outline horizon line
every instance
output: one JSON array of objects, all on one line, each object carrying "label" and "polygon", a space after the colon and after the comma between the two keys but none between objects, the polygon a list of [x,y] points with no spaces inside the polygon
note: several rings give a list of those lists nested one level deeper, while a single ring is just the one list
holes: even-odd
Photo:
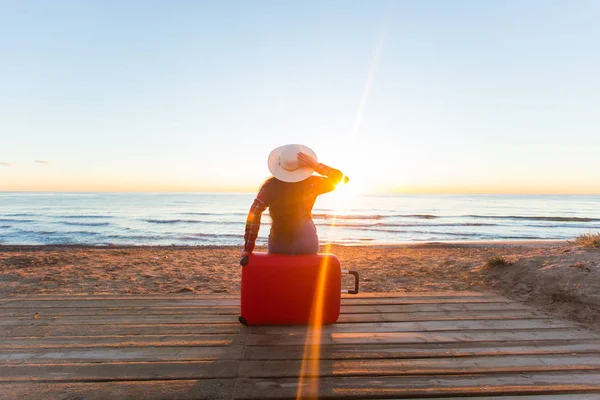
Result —
[{"label": "horizon line", "polygon": [[[600,192],[596,193],[588,193],[546,192],[489,192],[467,191],[463,192],[437,191],[374,191],[372,192],[357,193],[358,196],[379,195],[507,195],[516,196],[520,195],[543,196],[600,196]],[[117,194],[121,193],[126,194],[217,194],[250,194],[257,193],[257,191],[242,190],[234,191],[221,190],[189,191],[155,191],[133,190],[129,191],[119,190],[116,191],[104,190],[93,191],[89,190],[65,190],[61,191],[51,190],[0,190],[0,193],[41,193],[55,194],[64,193],[85,194],[98,193]]]}]

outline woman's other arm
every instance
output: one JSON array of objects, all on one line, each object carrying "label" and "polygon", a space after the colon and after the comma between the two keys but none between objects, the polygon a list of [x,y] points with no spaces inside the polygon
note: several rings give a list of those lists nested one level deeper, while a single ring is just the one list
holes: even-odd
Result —
[{"label": "woman's other arm", "polygon": [[[325,177],[335,186],[341,182],[344,176],[342,172],[338,170],[328,166],[320,162],[315,169],[316,172]],[[346,181],[347,183],[347,178]]]},{"label": "woman's other arm", "polygon": [[342,172],[334,168],[328,166],[322,163],[319,163],[311,157],[301,152],[298,155],[298,159],[301,165],[305,165],[314,169],[319,174],[324,177],[316,177],[318,190],[319,194],[330,192],[344,179],[344,183],[348,183],[348,177],[344,177]]},{"label": "woman's other arm", "polygon": [[246,223],[244,239],[245,239],[244,252],[251,253],[255,247],[255,243],[260,227],[261,218],[262,214],[267,207],[265,189],[263,185],[254,201],[249,211]]}]

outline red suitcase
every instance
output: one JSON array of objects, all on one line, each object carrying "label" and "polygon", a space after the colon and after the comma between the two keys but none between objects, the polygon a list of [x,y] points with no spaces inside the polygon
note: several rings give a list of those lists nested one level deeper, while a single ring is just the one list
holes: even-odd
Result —
[{"label": "red suitcase", "polygon": [[[328,324],[335,323],[339,317],[341,296],[342,292],[353,294],[358,293],[359,280],[358,273],[341,269],[339,260],[334,254],[302,255],[290,255],[259,253],[253,253],[242,258],[241,311],[240,322],[251,325],[296,324]],[[355,278],[355,290],[341,290],[341,273],[353,274]]]}]

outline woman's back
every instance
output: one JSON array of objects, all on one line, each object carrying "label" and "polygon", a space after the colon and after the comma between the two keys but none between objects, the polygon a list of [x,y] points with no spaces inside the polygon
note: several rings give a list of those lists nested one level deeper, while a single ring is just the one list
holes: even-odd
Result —
[{"label": "woman's back", "polygon": [[270,197],[269,202],[269,206],[270,214],[274,221],[279,221],[286,218],[298,219],[301,218],[311,219],[311,211],[316,199],[316,194],[311,189],[310,181],[311,177],[299,182],[283,182],[274,177],[268,180],[265,184]]}]

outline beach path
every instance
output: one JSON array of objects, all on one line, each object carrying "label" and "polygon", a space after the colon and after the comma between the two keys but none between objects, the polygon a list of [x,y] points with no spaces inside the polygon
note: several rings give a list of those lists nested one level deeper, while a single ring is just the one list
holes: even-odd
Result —
[{"label": "beach path", "polygon": [[600,335],[568,321],[553,318],[547,314],[495,294],[474,292],[428,292],[344,295],[339,323],[314,330],[301,326],[243,326],[238,323],[239,297],[235,295],[198,295],[194,294],[121,296],[43,295],[0,299],[0,399],[241,399],[310,397],[329,398],[478,398],[511,400],[548,399],[600,399]]}]

